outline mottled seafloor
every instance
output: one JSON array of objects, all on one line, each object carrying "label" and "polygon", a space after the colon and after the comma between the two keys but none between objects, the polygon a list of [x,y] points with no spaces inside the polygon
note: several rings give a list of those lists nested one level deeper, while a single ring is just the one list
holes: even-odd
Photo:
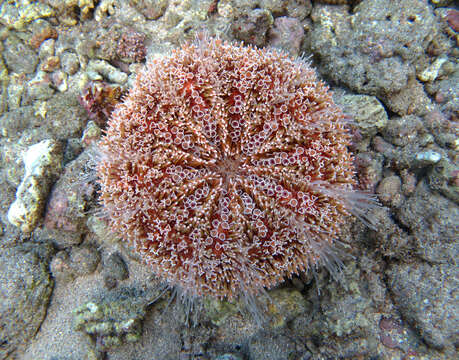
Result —
[{"label": "mottled seafloor", "polygon": [[[97,359],[153,360],[198,359],[240,360],[375,359],[458,359],[459,338],[459,273],[457,262],[459,251],[459,178],[458,155],[459,76],[458,49],[459,11],[450,0],[365,0],[359,1],[263,0],[100,0],[0,1],[0,188],[0,358],[58,360]],[[361,188],[378,194],[383,207],[373,213],[379,225],[373,230],[357,221],[348,224],[340,240],[348,246],[340,253],[345,266],[342,283],[333,280],[325,269],[318,272],[316,281],[311,274],[300,274],[268,292],[273,302],[268,308],[267,323],[260,328],[249,315],[240,313],[234,304],[207,301],[195,327],[187,327],[183,309],[167,304],[170,293],[149,306],[156,293],[156,277],[106,228],[99,216],[90,149],[100,136],[106,117],[107,103],[90,108],[80,97],[96,81],[105,86],[105,99],[117,98],[113,89],[128,90],[139,67],[150,58],[164,54],[203,31],[228,40],[238,40],[261,47],[276,47],[310,60],[330,86],[351,121],[355,133],[353,145]],[[21,220],[19,214],[26,208],[27,220]]]}]

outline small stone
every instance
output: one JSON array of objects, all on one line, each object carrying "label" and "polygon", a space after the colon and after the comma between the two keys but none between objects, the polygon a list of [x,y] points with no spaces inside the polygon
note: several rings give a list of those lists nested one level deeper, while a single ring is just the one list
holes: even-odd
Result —
[{"label": "small stone", "polygon": [[146,19],[151,20],[155,20],[163,16],[168,6],[169,0],[131,0],[130,2],[141,14],[145,16]]},{"label": "small stone", "polygon": [[385,127],[388,121],[388,117],[384,108],[377,98],[373,96],[361,95],[346,95],[341,98],[336,99],[338,103],[343,106],[345,112],[350,115],[357,126],[362,137],[372,137]]},{"label": "small stone", "polygon": [[48,73],[44,71],[40,70],[36,74],[34,78],[30,80],[27,84],[26,91],[27,89],[26,95],[27,100],[45,100],[50,99],[55,92],[51,87],[51,80]]},{"label": "small stone", "polygon": [[[444,196],[455,202],[459,204],[459,164],[455,161],[450,160],[447,156],[438,161],[431,170],[428,175],[429,187],[434,190],[441,192]],[[435,159],[437,159],[439,154],[438,153]]]},{"label": "small stone", "polygon": [[244,14],[233,23],[232,30],[236,39],[243,41],[246,43],[261,47],[266,44],[266,36],[269,29],[273,24],[274,20],[272,14],[268,10],[262,9],[255,9],[246,14]]},{"label": "small stone", "polygon": [[20,228],[22,232],[29,233],[34,229],[38,221],[42,216],[45,203],[52,183],[61,171],[62,161],[62,145],[58,142],[54,140],[45,140],[34,145],[30,146],[23,156],[25,171],[24,177],[16,192],[16,199],[10,207],[8,213],[8,220],[14,225]]},{"label": "small stone", "polygon": [[390,176],[383,179],[378,186],[376,191],[384,205],[395,207],[399,207],[403,201],[403,197],[401,193],[401,180],[398,176]]},{"label": "small stone", "polygon": [[102,131],[98,125],[93,121],[89,121],[86,127],[83,132],[82,138],[81,139],[81,143],[86,147],[90,146],[99,140],[102,134]]},{"label": "small stone", "polygon": [[59,70],[57,71],[56,71],[50,75],[51,81],[55,88],[60,92],[64,92],[68,90],[68,75],[64,72],[60,70]]},{"label": "small stone", "polygon": [[71,265],[75,272],[79,276],[83,276],[88,275],[94,272],[98,265],[100,261],[100,255],[98,251],[94,246],[90,245],[83,245],[72,249],[70,253]]},{"label": "small stone", "polygon": [[45,3],[37,2],[31,2],[27,1],[19,6],[14,2],[3,2],[0,8],[0,23],[10,28],[17,30],[21,30],[28,24],[33,21],[41,18],[45,18],[49,17],[54,16],[54,12],[52,8]]},{"label": "small stone", "polygon": [[433,63],[422,72],[418,75],[418,77],[421,81],[426,82],[430,82],[436,80],[439,74],[439,72],[443,64],[447,61],[447,57],[446,56],[442,56],[438,58],[433,62]]},{"label": "small stone", "polygon": [[39,53],[39,57],[42,61],[43,60],[49,57],[54,56],[55,46],[55,40],[53,39],[49,39],[44,41],[43,41],[41,45],[40,46]]},{"label": "small stone", "polygon": [[71,281],[75,279],[75,275],[73,267],[71,265],[70,259],[66,251],[59,251],[53,258],[50,265],[50,269],[52,274],[54,278],[58,280],[58,281],[67,282]]},{"label": "small stone", "polygon": [[441,154],[432,150],[426,150],[428,151],[423,151],[416,154],[415,158],[418,163],[422,167],[428,165],[432,165],[437,163],[441,160],[442,156]]},{"label": "small stone", "polygon": [[406,196],[410,196],[415,190],[417,182],[416,176],[412,173],[408,172],[408,170],[404,169],[406,170],[402,170],[401,175],[403,183],[402,186],[402,190],[404,195]]},{"label": "small stone", "polygon": [[4,42],[5,48],[2,54],[4,58],[9,70],[18,74],[24,73],[26,74],[30,74],[34,72],[39,60],[35,52],[26,45],[19,39],[13,36],[9,36]]},{"label": "small stone", "polygon": [[422,122],[419,117],[412,115],[401,117],[395,117],[390,120],[387,125],[382,132],[385,140],[397,146],[405,146],[416,141],[423,129]]},{"label": "small stone", "polygon": [[112,288],[116,286],[117,282],[128,278],[128,270],[127,266],[122,257],[119,254],[115,253],[109,256],[104,263],[104,281],[107,288]]},{"label": "small stone", "polygon": [[108,79],[111,83],[123,84],[127,81],[128,75],[111,65],[107,61],[101,60],[91,60],[87,67],[87,74],[91,80],[101,80],[104,78]]},{"label": "small stone", "polygon": [[300,47],[304,37],[304,31],[303,27],[301,23],[298,19],[294,18],[286,17],[279,17],[274,20],[274,24],[273,28],[269,30],[270,45],[276,47],[280,48],[288,52],[294,56],[298,56],[300,49]]},{"label": "small stone", "polygon": [[40,64],[40,70],[47,72],[52,72],[59,68],[60,62],[60,61],[59,57],[55,56],[51,56],[47,58]]},{"label": "small stone", "polygon": [[413,79],[409,79],[405,87],[401,91],[388,94],[384,96],[384,101],[389,110],[396,113],[401,116],[413,114],[421,116],[432,110],[432,104],[424,89],[423,84],[414,78]]},{"label": "small stone", "polygon": [[243,359],[240,355],[229,353],[228,353],[221,355],[217,356],[215,360],[243,360]]},{"label": "small stone", "polygon": [[71,75],[75,74],[78,70],[80,65],[79,62],[78,57],[75,53],[64,52],[61,56],[61,64],[62,68],[67,74]]}]

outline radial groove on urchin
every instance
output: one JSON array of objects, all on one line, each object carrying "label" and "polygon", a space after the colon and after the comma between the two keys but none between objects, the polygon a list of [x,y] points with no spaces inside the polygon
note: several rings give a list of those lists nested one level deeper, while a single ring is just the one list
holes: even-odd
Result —
[{"label": "radial groove on urchin", "polygon": [[345,129],[341,110],[334,104],[331,94],[307,64],[275,49],[260,49],[205,38],[185,45],[168,56],[153,60],[141,71],[128,95],[113,113],[99,148],[106,154],[98,167],[102,203],[108,215],[111,227],[131,242],[157,275],[171,285],[176,285],[192,296],[210,295],[219,298],[234,298],[242,292],[254,293],[279,283],[287,276],[315,267],[326,255],[321,251],[331,247],[352,207],[348,200],[355,184],[353,158],[347,147],[351,138]]}]

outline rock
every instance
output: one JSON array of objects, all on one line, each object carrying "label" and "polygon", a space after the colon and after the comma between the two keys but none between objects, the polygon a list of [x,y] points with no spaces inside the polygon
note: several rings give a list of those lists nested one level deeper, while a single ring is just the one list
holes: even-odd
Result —
[{"label": "rock", "polygon": [[459,224],[459,209],[455,203],[448,199],[431,191],[425,182],[421,181],[418,185],[413,195],[405,201],[403,205],[395,214],[397,218],[402,224],[410,229],[410,233],[414,236],[414,245],[417,256],[431,263],[439,263],[448,262],[453,263],[459,256],[459,244],[457,234],[457,224]]},{"label": "rock", "polygon": [[100,253],[94,246],[90,244],[80,246],[71,248],[70,252],[63,250],[57,253],[53,258],[50,266],[52,274],[58,281],[67,282],[72,281],[79,276],[85,276],[93,273],[96,269],[100,261]]},{"label": "rock", "polygon": [[52,248],[45,244],[36,244],[28,243],[16,247],[0,249],[0,337],[1,341],[0,352],[0,358],[4,360],[19,345],[23,344],[32,338],[38,330],[46,315],[47,308],[53,288],[53,281],[48,271],[48,261]]},{"label": "rock", "polygon": [[[439,191],[443,195],[457,204],[459,204],[459,164],[446,157],[440,160],[441,154],[437,153],[427,155],[430,160],[433,167],[428,174],[429,187],[433,190]],[[438,159],[435,163],[434,161]]]},{"label": "rock", "polygon": [[274,26],[269,31],[269,45],[271,46],[280,48],[288,52],[293,56],[299,56],[300,47],[304,37],[304,31],[303,27],[301,23],[298,19],[294,18],[286,17],[279,17],[274,20]]},{"label": "rock", "polygon": [[382,131],[384,139],[397,146],[405,146],[410,143],[417,141],[422,134],[426,132],[422,125],[422,121],[417,116],[411,115],[407,115],[409,116],[391,118],[386,127]]},{"label": "rock", "polygon": [[6,2],[2,2],[0,9],[0,23],[10,28],[17,30],[23,30],[24,27],[31,22],[38,19],[54,16],[54,10],[46,4],[41,2],[20,1],[19,5],[14,3]]},{"label": "rock", "polygon": [[75,279],[76,275],[72,266],[71,265],[70,258],[68,254],[64,249],[55,255],[52,260],[50,266],[50,270],[54,278],[59,282],[67,282],[71,281]]},{"label": "rock", "polygon": [[14,225],[20,228],[22,232],[29,233],[34,229],[37,223],[41,218],[45,203],[47,197],[52,183],[59,174],[61,170],[63,156],[61,144],[54,140],[45,140],[34,145],[30,146],[23,156],[25,171],[23,179],[16,192],[16,199],[10,207],[8,213],[8,220]]},{"label": "rock", "polygon": [[261,47],[266,44],[266,38],[268,31],[274,22],[273,16],[268,10],[262,9],[255,9],[243,14],[232,24],[232,31],[235,38],[249,44]]},{"label": "rock", "polygon": [[410,264],[400,263],[392,263],[387,272],[389,286],[402,317],[417,329],[426,343],[432,347],[445,350],[445,358],[454,358],[454,346],[458,344],[459,338],[457,330],[459,326],[459,305],[458,300],[459,274],[457,266],[450,264],[431,265],[427,263]]},{"label": "rock", "polygon": [[394,175],[384,178],[380,183],[376,191],[380,200],[381,200],[384,205],[394,207],[399,207],[402,203],[404,199],[401,190],[401,186],[402,182],[400,177]]},{"label": "rock", "polygon": [[71,265],[74,270],[75,274],[79,276],[85,276],[93,273],[96,269],[99,263],[101,258],[99,252],[95,246],[88,244],[80,246],[76,247],[73,247],[70,252],[70,261]]},{"label": "rock", "polygon": [[104,262],[104,266],[103,275],[105,284],[108,289],[112,288],[116,286],[117,282],[123,280],[127,279],[129,275],[128,268],[125,262],[121,256],[117,253],[112,253]]},{"label": "rock", "polygon": [[142,324],[145,313],[146,300],[137,294],[129,292],[117,292],[110,297],[96,302],[89,302],[76,309],[74,313],[75,329],[83,332],[91,336],[96,342],[98,350],[107,350],[113,347],[119,346],[124,343],[135,342],[140,339],[142,332]]},{"label": "rock", "polygon": [[235,354],[230,353],[227,353],[220,355],[215,358],[215,360],[243,360],[242,356]]},{"label": "rock", "polygon": [[388,121],[388,117],[384,108],[377,98],[373,96],[361,95],[346,95],[337,99],[337,103],[341,105],[345,113],[349,114],[352,118],[353,123],[357,126],[361,136],[365,138],[372,137],[382,129],[385,127]]},{"label": "rock", "polygon": [[155,20],[163,16],[168,6],[169,0],[130,0],[130,2],[141,14],[145,16],[146,19],[151,20]]},{"label": "rock", "polygon": [[60,60],[62,68],[68,75],[74,75],[78,70],[80,65],[78,57],[76,54],[68,52],[64,52],[61,56],[61,60]]},{"label": "rock", "polygon": [[436,21],[431,7],[425,0],[408,0],[396,2],[389,0],[360,1],[350,13],[348,8],[343,6],[331,6],[316,4],[311,15],[313,22],[313,28],[309,38],[311,50],[320,58],[319,68],[321,72],[338,83],[344,84],[356,92],[380,96],[401,91],[406,85],[409,77],[414,75],[415,71],[413,64],[417,59],[425,55],[425,50],[436,33]]},{"label": "rock", "polygon": [[44,224],[59,247],[64,248],[81,243],[82,236],[86,229],[87,216],[86,212],[91,206],[95,204],[95,187],[93,181],[85,180],[84,174],[93,170],[87,167],[91,167],[91,156],[88,151],[83,153],[76,159],[67,164],[63,174],[59,179],[53,188],[47,206]]},{"label": "rock", "polygon": [[267,359],[274,360],[283,360],[293,358],[297,358],[298,354],[297,347],[292,338],[282,334],[262,334],[264,335],[255,337],[250,341],[248,346],[250,359],[255,360],[263,360]]},{"label": "rock", "polygon": [[2,54],[8,67],[9,71],[19,74],[29,74],[34,72],[39,60],[36,53],[26,45],[18,38],[14,36],[10,36],[4,41],[5,48]]},{"label": "rock", "polygon": [[53,39],[47,39],[41,43],[39,50],[39,56],[40,60],[43,60],[49,57],[54,56],[55,42],[55,40]]},{"label": "rock", "polygon": [[26,93],[24,97],[24,102],[31,102],[35,100],[46,100],[50,99],[53,95],[55,91],[51,88],[51,80],[48,73],[44,72],[46,71],[38,70],[34,78],[28,81],[26,88]]},{"label": "rock", "polygon": [[425,114],[431,110],[433,106],[421,83],[415,79],[409,79],[406,86],[401,91],[388,94],[383,99],[389,110],[396,113],[401,116],[413,114],[421,116]]},{"label": "rock", "polygon": [[445,56],[440,56],[428,67],[421,72],[418,76],[419,79],[424,82],[431,82],[435,80],[438,76],[441,68],[443,64],[447,61],[447,57]]},{"label": "rock", "polygon": [[290,288],[282,288],[280,289],[276,289],[270,292],[269,295],[272,302],[268,312],[271,317],[271,321],[270,325],[273,329],[282,327],[302,313],[307,310],[307,304],[302,294],[298,290]]},{"label": "rock", "polygon": [[432,150],[428,150],[419,152],[415,155],[415,159],[418,164],[416,165],[419,167],[424,167],[438,163],[441,160],[442,156],[441,154]]},{"label": "rock", "polygon": [[68,90],[68,75],[64,72],[60,70],[58,70],[51,74],[50,77],[52,83],[55,88],[60,92],[64,92]]},{"label": "rock", "polygon": [[123,84],[127,81],[128,75],[120,70],[111,65],[107,61],[101,60],[91,60],[87,67],[87,74],[91,80],[101,80],[104,78],[108,79],[111,83]]},{"label": "rock", "polygon": [[69,26],[77,24],[77,19],[78,15],[82,20],[87,19],[92,16],[94,7],[94,0],[68,0],[64,1],[60,0],[47,0],[47,2],[53,9],[59,21],[63,24]]}]

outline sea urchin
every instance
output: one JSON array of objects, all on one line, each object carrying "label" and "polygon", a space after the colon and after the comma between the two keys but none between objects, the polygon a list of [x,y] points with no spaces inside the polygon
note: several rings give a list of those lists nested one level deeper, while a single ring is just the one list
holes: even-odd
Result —
[{"label": "sea urchin", "polygon": [[327,87],[317,79],[314,70],[300,59],[293,59],[281,51],[270,49],[261,49],[204,38],[185,45],[168,56],[151,61],[138,76],[134,85],[122,103],[113,112],[100,148],[104,155],[97,168],[101,190],[101,202],[108,216],[111,228],[129,240],[158,276],[191,296],[210,295],[219,298],[233,298],[244,292],[253,293],[281,282],[283,278],[321,264],[347,216],[354,211],[359,212],[359,196],[352,190],[355,183],[353,158],[347,147],[350,141],[341,110],[334,103]]}]

